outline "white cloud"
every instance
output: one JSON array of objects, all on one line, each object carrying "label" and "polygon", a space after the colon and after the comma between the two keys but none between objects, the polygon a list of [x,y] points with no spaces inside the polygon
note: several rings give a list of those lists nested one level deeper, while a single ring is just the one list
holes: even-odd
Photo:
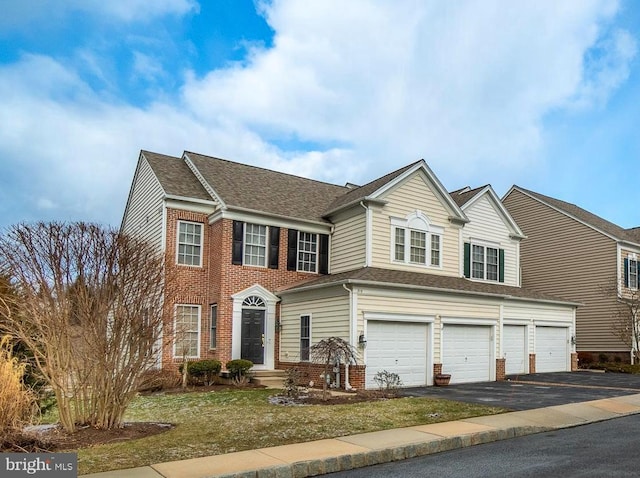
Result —
[{"label": "white cloud", "polygon": [[[0,133],[1,167],[22,171],[39,193],[29,197],[47,198],[60,214],[118,224],[140,148],[176,155],[189,150],[339,183],[367,181],[424,156],[448,187],[494,181],[535,165],[544,140],[543,117],[551,111],[568,106],[578,98],[607,98],[627,77],[637,44],[626,31],[608,29],[617,11],[617,3],[602,1],[531,2],[485,1],[481,2],[365,1],[278,1],[261,5],[275,34],[273,49],[255,47],[245,61],[200,77],[186,72],[179,98],[173,103],[163,98],[142,109],[99,96],[71,67],[44,56],[26,55],[17,63],[0,69]],[[143,2],[90,2],[86,8],[106,9],[123,20],[139,17]],[[136,70],[153,78],[163,74],[148,56],[136,55]],[[166,1],[149,8],[178,13],[195,8],[193,1]],[[291,138],[320,147],[283,150],[275,144],[285,144]]]}]

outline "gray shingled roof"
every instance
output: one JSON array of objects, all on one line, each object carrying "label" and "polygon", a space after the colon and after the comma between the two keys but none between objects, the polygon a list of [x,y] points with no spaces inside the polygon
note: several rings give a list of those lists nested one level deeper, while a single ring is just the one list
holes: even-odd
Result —
[{"label": "gray shingled roof", "polygon": [[463,188],[449,193],[452,198],[460,208],[465,204],[488,185],[483,186],[472,189]]},{"label": "gray shingled roof", "polygon": [[513,186],[537,199],[548,204],[609,235],[619,240],[624,240],[634,242],[639,242],[637,234],[631,233],[628,230],[621,227],[573,204],[534,192],[518,186]]},{"label": "gray shingled roof", "polygon": [[329,205],[338,197],[351,190],[347,187],[335,185],[274,171],[190,152],[184,154],[190,159],[207,182],[228,206],[248,209],[288,217],[327,222],[322,218]]},{"label": "gray shingled roof", "polygon": [[325,212],[329,213],[349,204],[358,202],[362,200],[413,167],[423,160],[419,160],[384,176],[354,189],[347,189],[348,192],[336,198],[329,206]]},{"label": "gray shingled roof", "polygon": [[185,163],[181,158],[146,151],[140,153],[146,158],[161,184],[166,194],[196,199],[209,200],[213,199],[207,192]]},{"label": "gray shingled roof", "polygon": [[628,237],[629,237],[633,240],[632,241],[640,244],[640,227],[635,227],[626,230]]},{"label": "gray shingled roof", "polygon": [[365,267],[357,270],[323,276],[284,288],[278,292],[283,293],[316,286],[326,286],[344,283],[366,283],[391,284],[400,287],[404,286],[428,289],[437,289],[450,292],[473,293],[484,295],[488,294],[504,298],[517,298],[517,299],[565,303],[571,305],[579,305],[578,303],[547,294],[518,287],[508,286],[500,284],[472,281],[465,278],[438,275],[420,272],[411,272],[389,269]]}]

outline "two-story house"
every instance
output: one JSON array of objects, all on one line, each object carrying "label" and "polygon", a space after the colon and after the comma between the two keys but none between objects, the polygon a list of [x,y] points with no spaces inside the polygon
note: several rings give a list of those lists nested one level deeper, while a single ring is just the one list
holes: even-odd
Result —
[{"label": "two-story house", "polygon": [[624,229],[573,204],[534,192],[515,185],[504,195],[503,202],[511,215],[522,228],[527,237],[521,244],[522,282],[524,287],[569,298],[582,304],[576,315],[576,347],[582,360],[597,361],[602,353],[612,360],[617,356],[626,362],[634,358],[631,342],[620,338],[621,327],[616,318],[618,299],[638,290],[639,285],[638,264],[640,257],[640,238],[639,229]]},{"label": "two-story house", "polygon": [[309,347],[326,337],[339,336],[353,345],[359,353],[358,364],[337,366],[342,387],[373,387],[376,373],[383,370],[398,373],[405,386],[432,384],[434,373],[451,373],[453,383],[502,379],[506,373],[571,370],[576,361],[573,344],[576,303],[521,288],[519,248],[524,235],[489,186],[448,193],[424,161],[418,161],[362,186],[338,186],[189,152],[178,158],[143,151],[140,155],[121,228],[154,242],[177,267],[181,281],[168,330],[183,330],[163,352],[162,366],[175,365],[186,346],[189,358],[248,358],[258,370],[305,366],[317,381],[321,367],[310,362]]}]

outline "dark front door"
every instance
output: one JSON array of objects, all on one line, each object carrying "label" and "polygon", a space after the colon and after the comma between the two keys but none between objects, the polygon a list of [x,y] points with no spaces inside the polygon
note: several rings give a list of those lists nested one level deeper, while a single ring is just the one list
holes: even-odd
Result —
[{"label": "dark front door", "polygon": [[264,364],[265,320],[265,310],[249,309],[242,309],[242,320],[241,339],[242,343],[241,350],[241,358],[249,360],[255,364]]}]

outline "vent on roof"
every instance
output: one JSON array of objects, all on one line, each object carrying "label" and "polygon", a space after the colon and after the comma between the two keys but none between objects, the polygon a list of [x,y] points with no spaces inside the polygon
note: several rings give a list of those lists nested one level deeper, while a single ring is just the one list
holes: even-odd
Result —
[{"label": "vent on roof", "polygon": [[466,186],[457,191],[459,195],[470,191],[471,190],[470,186]]},{"label": "vent on roof", "polygon": [[361,186],[348,182],[344,186],[350,189],[355,189],[360,187]]}]

